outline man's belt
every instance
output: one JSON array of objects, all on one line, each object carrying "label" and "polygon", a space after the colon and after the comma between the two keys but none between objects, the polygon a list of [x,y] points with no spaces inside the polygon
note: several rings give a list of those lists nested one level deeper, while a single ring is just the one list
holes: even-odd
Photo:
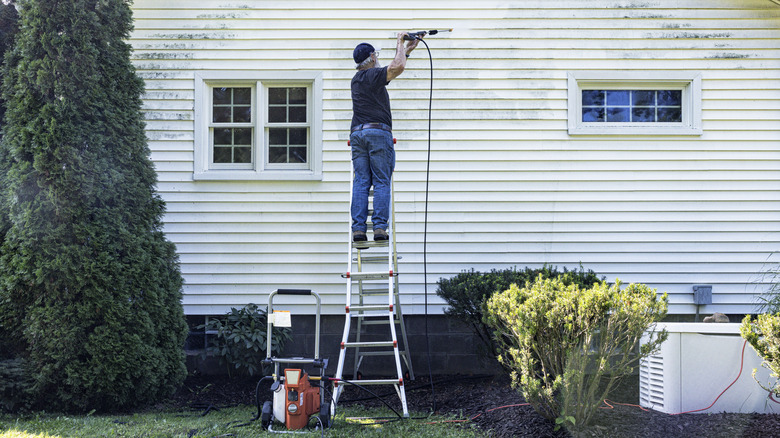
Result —
[{"label": "man's belt", "polygon": [[357,125],[351,129],[351,132],[354,132],[365,129],[379,129],[391,132],[392,130],[390,126],[386,124],[382,123],[366,123]]}]

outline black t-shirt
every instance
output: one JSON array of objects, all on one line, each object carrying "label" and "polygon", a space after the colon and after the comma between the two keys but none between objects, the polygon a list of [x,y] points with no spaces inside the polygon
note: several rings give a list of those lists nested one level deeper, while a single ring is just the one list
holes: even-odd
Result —
[{"label": "black t-shirt", "polygon": [[389,82],[387,80],[387,66],[384,67],[367,69],[358,71],[351,80],[351,93],[353,105],[353,116],[351,126],[353,127],[365,123],[383,123],[392,127],[392,120],[389,97],[386,86]]}]

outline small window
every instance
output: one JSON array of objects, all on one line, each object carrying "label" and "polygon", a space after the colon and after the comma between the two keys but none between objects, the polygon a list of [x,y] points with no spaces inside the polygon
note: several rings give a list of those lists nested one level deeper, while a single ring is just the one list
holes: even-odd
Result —
[{"label": "small window", "polygon": [[195,117],[194,180],[321,179],[322,74],[314,72],[264,72],[209,71],[195,73]]},{"label": "small window", "polygon": [[682,104],[682,90],[582,90],[582,122],[649,123],[682,123]]},{"label": "small window", "polygon": [[695,74],[680,74],[656,77],[634,74],[588,72],[569,75],[569,133],[573,135],[601,135],[610,134],[633,135],[701,135],[701,91],[700,76]]}]

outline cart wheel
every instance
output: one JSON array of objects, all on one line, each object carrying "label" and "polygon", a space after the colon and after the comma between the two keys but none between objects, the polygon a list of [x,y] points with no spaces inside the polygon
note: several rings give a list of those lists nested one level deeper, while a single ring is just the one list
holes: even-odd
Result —
[{"label": "cart wheel", "polygon": [[319,419],[324,429],[325,428],[331,428],[331,404],[321,405],[319,416]]},{"label": "cart wheel", "polygon": [[273,411],[273,405],[271,401],[266,401],[263,405],[261,416],[261,423],[263,428],[267,428],[271,424]]}]

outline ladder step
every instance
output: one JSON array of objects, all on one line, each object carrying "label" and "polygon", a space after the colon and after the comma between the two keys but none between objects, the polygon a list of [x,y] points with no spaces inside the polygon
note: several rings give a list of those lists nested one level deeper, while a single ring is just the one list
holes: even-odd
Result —
[{"label": "ladder step", "polygon": [[[366,320],[362,321],[361,324],[366,325],[385,325],[389,324],[389,322],[386,315],[382,317],[385,319],[383,320],[370,320],[366,321]],[[397,324],[400,324],[400,320],[396,319],[393,321]],[[371,315],[358,315],[358,317],[366,317]]]},{"label": "ladder step", "polygon": [[[369,311],[379,311],[392,312],[392,306],[385,304],[383,305],[358,305],[350,306],[346,309],[348,313],[356,312]],[[383,316],[381,315],[370,315],[373,316]],[[356,314],[352,316],[362,316]],[[387,317],[387,314],[383,315]]]},{"label": "ladder step", "polygon": [[[397,385],[403,385],[403,381],[400,379],[374,379],[370,380],[366,379],[364,380],[350,380],[350,381],[360,385],[390,385],[388,384]],[[342,384],[339,381],[338,384]]]},{"label": "ladder step", "polygon": [[367,296],[388,295],[388,291],[387,288],[381,289],[368,289],[364,288],[361,293],[363,296]]},{"label": "ladder step", "polygon": [[[388,261],[388,256],[386,255],[382,255],[384,256],[362,256],[361,258],[361,262],[364,263],[385,263],[385,265]],[[357,261],[356,257],[355,259],[354,257],[353,261]]]},{"label": "ladder step", "polygon": [[385,280],[389,278],[391,274],[390,271],[378,272],[372,272],[354,272],[347,274],[347,277],[352,279],[356,281],[369,280]]},{"label": "ladder step", "polygon": [[396,347],[398,342],[392,341],[377,341],[375,342],[348,342],[341,344],[345,347],[361,348],[368,347]]},{"label": "ladder step", "polygon": [[[370,256],[362,255],[360,260],[364,263],[388,263],[388,255],[382,252],[381,255],[372,255]],[[352,261],[356,262],[358,261],[357,257],[353,257]],[[396,259],[401,260],[404,258],[400,256],[397,256]]]},{"label": "ladder step", "polygon": [[378,356],[395,355],[394,351],[371,351],[365,352],[361,351],[360,354],[362,356]]},{"label": "ladder step", "polygon": [[363,249],[377,247],[387,247],[389,244],[389,240],[381,240],[379,241],[368,241],[356,242],[352,242],[352,247],[354,248]]}]

